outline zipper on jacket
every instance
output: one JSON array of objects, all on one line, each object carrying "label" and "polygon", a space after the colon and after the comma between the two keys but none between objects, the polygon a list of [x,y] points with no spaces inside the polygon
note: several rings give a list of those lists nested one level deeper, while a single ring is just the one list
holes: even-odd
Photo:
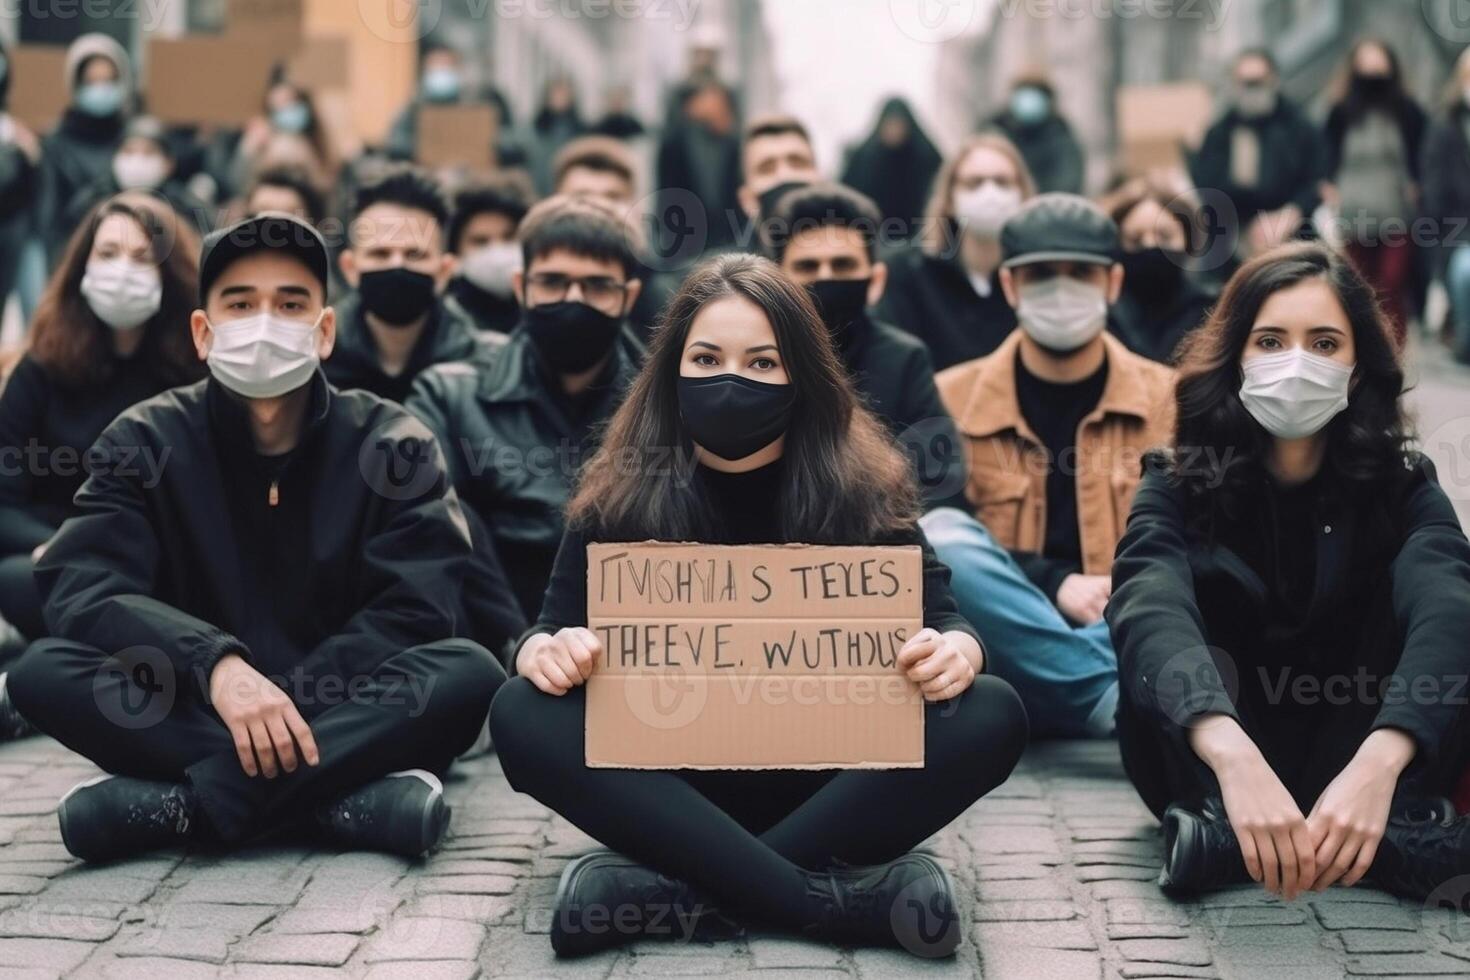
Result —
[{"label": "zipper on jacket", "polygon": [[278,506],[280,498],[279,487],[279,477],[272,479],[268,492],[268,507],[273,508]]}]

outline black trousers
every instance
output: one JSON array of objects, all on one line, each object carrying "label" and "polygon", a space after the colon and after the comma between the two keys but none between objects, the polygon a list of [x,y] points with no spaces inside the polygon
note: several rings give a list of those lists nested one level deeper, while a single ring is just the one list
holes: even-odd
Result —
[{"label": "black trousers", "polygon": [[18,554],[0,558],[0,615],[18,630],[29,641],[45,635],[46,630],[42,613],[42,601],[33,573],[33,563],[29,554]]},{"label": "black trousers", "polygon": [[441,772],[476,739],[505,672],[486,649],[468,640],[451,639],[406,649],[363,677],[284,678],[279,680],[310,726],[320,752],[320,763],[269,779],[244,774],[228,729],[200,695],[193,677],[176,680],[167,660],[158,652],[123,651],[117,657],[78,643],[52,638],[35,642],[10,672],[9,688],[14,704],[29,722],[110,773],[157,780],[186,781],[195,791],[205,816],[223,841],[236,842],[291,821],[388,772],[416,767]]},{"label": "black trousers", "polygon": [[888,770],[660,771],[587,768],[584,761],[585,691],[581,686],[560,697],[544,694],[523,678],[512,679],[501,690],[491,710],[491,733],[510,784],[546,804],[603,844],[660,871],[686,881],[734,911],[795,929],[809,923],[808,874],[842,862],[861,865],[885,862],[902,855],[939,830],[1010,775],[1027,741],[1027,721],[1019,698],[1006,681],[983,675],[962,696],[925,707],[925,767]]}]

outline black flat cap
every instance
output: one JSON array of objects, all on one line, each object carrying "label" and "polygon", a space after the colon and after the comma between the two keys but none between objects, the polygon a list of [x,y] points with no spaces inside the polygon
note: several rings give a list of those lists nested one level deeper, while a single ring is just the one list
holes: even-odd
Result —
[{"label": "black flat cap", "polygon": [[204,308],[209,290],[225,269],[237,259],[261,250],[279,251],[298,258],[322,284],[324,296],[328,285],[329,259],[327,247],[322,237],[313,227],[294,216],[283,212],[263,212],[229,227],[211,232],[202,243],[199,283],[199,307]]},{"label": "black flat cap", "polygon": [[1074,194],[1048,193],[1033,198],[1005,223],[1001,235],[1002,267],[1012,267],[1047,262],[1079,262],[1110,265],[1117,261],[1120,246],[1118,226],[1106,213],[1086,198]]}]

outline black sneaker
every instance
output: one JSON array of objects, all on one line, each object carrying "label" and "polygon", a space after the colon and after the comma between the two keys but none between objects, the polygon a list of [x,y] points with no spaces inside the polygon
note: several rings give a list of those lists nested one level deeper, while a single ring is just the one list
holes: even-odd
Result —
[{"label": "black sneaker", "polygon": [[1402,897],[1422,900],[1452,878],[1470,874],[1470,818],[1458,816],[1450,801],[1442,798],[1395,801],[1388,824],[1366,879],[1375,885]]},{"label": "black sneaker", "polygon": [[710,942],[737,937],[741,928],[717,912],[711,903],[698,897],[690,886],[604,848],[571,860],[562,873],[555,895],[550,940],[555,954],[565,958],[583,956],[642,940],[658,940]]},{"label": "black sneaker", "polygon": [[0,742],[7,741],[34,734],[36,730],[20,714],[14,706],[8,694],[7,680],[8,674],[0,671]]},{"label": "black sneaker", "polygon": [[1159,887],[1169,895],[1185,895],[1221,889],[1251,881],[1238,840],[1230,824],[1221,797],[1212,795],[1197,809],[1175,804],[1167,809],[1162,820],[1164,863],[1158,879]]},{"label": "black sneaker", "polygon": [[194,835],[196,802],[192,791],[183,784],[104,775],[79,784],[63,796],[58,806],[58,818],[63,844],[72,855],[89,862],[100,862],[135,856],[141,853],[184,843]]},{"label": "black sneaker", "polygon": [[809,894],[823,906],[820,920],[805,930],[813,938],[854,946],[898,946],[917,956],[936,958],[952,955],[963,938],[954,888],[947,872],[932,856],[914,851],[884,865],[838,869],[809,876]]},{"label": "black sneaker", "polygon": [[317,824],[334,843],[346,849],[380,851],[410,857],[417,857],[435,848],[445,836],[450,818],[450,808],[444,800],[442,783],[435,775],[424,770],[413,769],[393,773],[365,785],[317,812]]}]

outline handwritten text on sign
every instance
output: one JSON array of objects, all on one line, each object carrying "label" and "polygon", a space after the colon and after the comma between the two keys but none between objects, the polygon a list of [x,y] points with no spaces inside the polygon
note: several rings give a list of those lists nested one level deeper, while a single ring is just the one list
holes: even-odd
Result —
[{"label": "handwritten text on sign", "polygon": [[919,766],[923,759],[922,697],[897,667],[897,653],[922,624],[922,560],[918,547],[851,547],[795,545],[725,546],[651,543],[588,545],[588,626],[602,641],[603,653],[587,689],[587,764],[635,768],[834,768]]}]

